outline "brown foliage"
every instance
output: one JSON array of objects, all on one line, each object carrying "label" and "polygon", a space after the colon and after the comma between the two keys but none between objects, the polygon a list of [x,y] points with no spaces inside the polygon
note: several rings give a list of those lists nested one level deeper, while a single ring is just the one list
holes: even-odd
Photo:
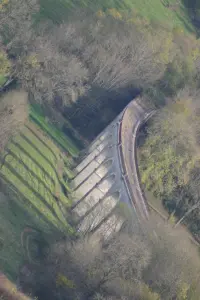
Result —
[{"label": "brown foliage", "polygon": [[79,95],[84,91],[83,87],[83,83],[87,78],[87,69],[84,68],[78,58],[70,53],[68,56],[58,52],[56,45],[53,45],[49,40],[44,37],[39,37],[35,39],[33,46],[32,45],[28,56],[22,56],[18,61],[16,71],[18,77],[25,88],[30,91],[36,101],[41,102],[47,102],[51,105],[53,104],[56,97],[61,99],[60,104],[60,110],[63,104],[73,100],[73,94],[75,91]]},{"label": "brown foliage", "polygon": [[144,275],[145,282],[149,284],[152,289],[160,293],[162,299],[173,299],[177,294],[181,284],[184,283],[188,284],[189,286],[198,279],[200,268],[200,263],[198,251],[189,239],[185,231],[174,229],[169,225],[165,224],[157,219],[150,222],[146,231],[146,233],[150,242],[152,251],[152,257],[147,269],[145,270]]},{"label": "brown foliage", "polygon": [[0,272],[0,299],[11,300],[30,300],[30,298],[24,295],[24,294],[17,290],[17,288],[4,274]]},{"label": "brown foliage", "polygon": [[32,281],[35,289],[45,295],[51,294],[53,299],[78,299],[82,300],[89,299],[126,300],[137,299],[137,300],[162,299],[175,299],[182,289],[187,286],[188,292],[195,292],[200,269],[200,263],[197,251],[190,242],[184,232],[173,229],[159,220],[153,219],[140,229],[140,234],[136,234],[134,228],[132,228],[132,234],[129,226],[107,242],[101,242],[96,239],[95,235],[89,235],[78,238],[75,242],[63,241],[59,242],[52,246],[51,250],[51,254],[47,262],[37,270],[35,279]]},{"label": "brown foliage", "polygon": [[[32,26],[33,20],[32,15],[37,12],[39,8],[36,0],[23,1],[10,0],[9,8],[1,13],[0,32],[3,41],[6,40],[6,47],[9,55],[15,59],[14,75],[19,79],[23,87],[32,94],[34,100],[43,103],[47,103],[68,114],[74,124],[87,129],[91,123],[91,119],[99,120],[95,127],[105,126],[124,105],[121,100],[129,101],[137,89],[152,83],[161,78],[166,67],[166,62],[158,59],[158,53],[162,51],[163,43],[160,38],[152,43],[147,33],[142,32],[133,24],[127,24],[122,20],[108,16],[102,19],[85,12],[77,12],[64,23],[58,26],[54,26],[50,23],[41,23],[37,26]],[[106,109],[107,115],[101,114],[102,109]],[[72,106],[72,111],[67,109]],[[8,31],[4,30],[8,25]]]}]

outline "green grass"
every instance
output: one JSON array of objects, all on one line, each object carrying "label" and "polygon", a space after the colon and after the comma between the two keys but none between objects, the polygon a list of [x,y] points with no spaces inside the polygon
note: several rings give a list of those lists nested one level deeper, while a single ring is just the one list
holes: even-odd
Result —
[{"label": "green grass", "polygon": [[162,200],[158,198],[157,198],[149,191],[145,191],[145,194],[149,204],[150,204],[164,216],[166,217],[166,220],[169,216],[169,215],[165,208],[164,207],[162,203]]},{"label": "green grass", "polygon": [[0,74],[0,87],[6,82],[7,78],[3,75]]},{"label": "green grass", "polygon": [[[175,10],[170,9],[163,5],[162,1],[160,0],[127,0],[127,4],[128,2],[132,8],[136,10],[136,13],[149,20],[158,22],[162,24],[165,24],[172,28],[175,26],[179,26],[181,27],[186,31],[194,31],[194,29],[192,25],[186,9],[184,5],[182,4]],[[174,0],[170,0],[171,4],[174,4],[178,1]]]},{"label": "green grass", "polygon": [[[90,0],[56,0],[58,1],[50,0],[40,0],[41,8],[40,14],[40,18],[49,18],[55,22],[59,23],[66,19],[71,12],[71,10],[85,8],[87,8],[95,12],[100,9],[104,10],[112,8],[130,13],[130,11],[136,12],[136,14],[142,17],[151,21],[155,21],[164,24],[166,24],[170,27],[176,26],[180,26],[186,30],[184,31],[194,31],[193,27],[184,4],[180,4],[180,6],[173,10],[167,7],[162,3],[167,1],[165,0],[120,0],[98,0],[94,1]],[[177,0],[170,0],[171,5],[176,4]]]},{"label": "green grass", "polygon": [[46,121],[45,117],[37,110],[36,111],[35,107],[31,106],[30,109],[30,116],[31,120],[35,123],[52,138],[53,141],[59,145],[59,147],[68,153],[73,157],[75,157],[78,155],[79,149],[77,145],[75,145],[74,141],[73,141],[68,137],[60,130],[53,125]]},{"label": "green grass", "polygon": [[[37,228],[48,242],[54,241],[61,236],[66,235],[73,234],[74,230],[67,222],[67,208],[70,206],[71,202],[62,190],[61,183],[69,191],[69,185],[63,180],[62,175],[68,169],[63,163],[68,160],[60,149],[53,141],[55,139],[60,146],[61,141],[67,151],[75,152],[78,151],[75,146],[61,135],[55,136],[56,129],[52,132],[52,127],[48,127],[44,120],[34,112],[34,117],[40,120],[39,126],[46,129],[44,133],[37,125],[29,121],[21,133],[17,136],[7,145],[6,154],[2,168],[0,170],[0,175],[2,184],[1,191],[5,191],[3,196],[0,192],[0,262],[1,270],[7,274],[12,280],[16,280],[20,269],[27,261],[27,252],[21,242],[21,236],[24,228],[29,227]],[[58,165],[61,161],[64,167],[58,173]],[[58,197],[59,201],[54,200],[56,194]],[[51,131],[50,138],[46,135]],[[71,170],[67,171],[71,174]]]},{"label": "green grass", "polygon": [[55,173],[53,169],[51,164],[48,162],[50,162],[50,158],[48,156],[46,160],[40,153],[38,153],[36,149],[32,147],[32,145],[27,142],[22,136],[17,136],[13,141],[13,143],[8,147],[14,150],[14,146],[18,147],[19,149],[20,154],[22,157],[22,152],[26,153],[28,152],[30,158],[35,161],[35,166],[37,162],[38,166],[42,166],[48,173],[52,178],[54,174]]}]

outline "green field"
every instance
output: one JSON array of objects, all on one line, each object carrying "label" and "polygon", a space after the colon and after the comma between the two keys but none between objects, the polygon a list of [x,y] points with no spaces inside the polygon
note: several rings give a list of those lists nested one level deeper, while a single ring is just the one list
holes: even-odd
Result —
[{"label": "green field", "polygon": [[33,235],[38,235],[37,239],[41,239],[50,242],[62,236],[67,236],[74,233],[73,229],[68,222],[68,209],[71,204],[69,197],[70,188],[66,181],[62,177],[69,178],[72,174],[70,167],[71,159],[78,154],[78,149],[71,140],[66,137],[53,126],[46,123],[44,119],[35,111],[31,110],[31,121],[28,121],[21,133],[15,137],[7,146],[4,157],[1,161],[0,175],[1,183],[0,204],[0,267],[11,279],[16,280],[20,270],[23,265],[30,262],[30,250],[26,244],[35,239],[28,234],[24,245],[22,240],[23,232],[28,228],[34,228]]},{"label": "green field", "polygon": [[[187,10],[181,0],[180,4],[176,6],[177,0],[111,0],[98,0],[94,1],[90,0],[56,0],[58,1],[50,0],[40,0],[41,7],[40,16],[44,18],[49,18],[55,22],[59,23],[66,19],[73,9],[77,9],[86,8],[91,10],[95,12],[100,9],[104,11],[111,8],[115,8],[120,11],[128,13],[135,12],[137,16],[140,16],[150,21],[154,21],[169,26],[169,27],[180,26],[186,31],[194,31],[194,29],[189,18]],[[166,7],[166,3],[170,3],[170,7]]]},{"label": "green field", "polygon": [[[137,13],[143,17],[148,19],[152,21],[160,22],[161,24],[165,24],[172,28],[172,27],[176,26],[180,26],[186,30],[187,31],[194,31],[194,29],[192,25],[187,11],[185,7],[182,3],[182,1],[179,2],[181,2],[179,6],[173,8],[169,8],[164,5],[163,3],[168,1],[155,0],[130,0],[126,1],[133,4],[133,9],[136,9]],[[178,0],[172,0],[170,1],[169,1],[172,6],[176,4]]]},{"label": "green field", "polygon": [[30,119],[35,123],[47,134],[48,134],[51,139],[64,151],[68,153],[73,157],[77,157],[79,150],[78,145],[76,145],[76,141],[75,140],[73,141],[66,135],[60,130],[51,124],[47,122],[44,115],[36,108],[32,106],[30,108]]},{"label": "green field", "polygon": [[0,74],[0,87],[5,83],[7,79],[6,78],[6,77]]}]

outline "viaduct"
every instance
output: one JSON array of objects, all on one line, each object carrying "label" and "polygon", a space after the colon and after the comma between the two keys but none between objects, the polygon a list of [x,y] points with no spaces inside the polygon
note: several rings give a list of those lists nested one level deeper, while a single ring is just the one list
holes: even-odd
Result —
[{"label": "viaduct", "polygon": [[107,126],[85,151],[82,160],[75,169],[75,176],[72,182],[73,195],[76,200],[72,208],[72,211],[76,220],[77,227],[80,232],[94,232],[105,239],[115,232],[119,231],[125,220],[124,212],[128,210],[131,213],[136,225],[147,219],[149,214],[147,203],[142,191],[138,175],[138,171],[136,151],[136,139],[139,127],[154,113],[152,111],[148,111],[139,104],[139,99],[132,101],[111,124]]}]

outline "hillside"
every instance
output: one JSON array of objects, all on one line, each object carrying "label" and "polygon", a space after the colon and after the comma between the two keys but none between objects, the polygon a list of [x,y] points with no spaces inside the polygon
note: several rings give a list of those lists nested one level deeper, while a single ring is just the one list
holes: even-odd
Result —
[{"label": "hillside", "polygon": [[[179,232],[178,224],[183,223],[196,235],[200,235],[199,190],[200,158],[199,154],[200,86],[200,40],[198,36],[198,24],[199,13],[196,1],[192,1],[195,13],[187,0],[56,0],[0,0],[0,299],[5,295],[5,278],[1,271],[26,295],[39,300],[172,300],[199,300],[199,278],[200,270],[199,249],[192,244],[184,230]],[[143,131],[139,154],[140,174],[133,175],[131,166],[133,145],[127,136],[127,126],[122,130],[127,148],[125,155],[129,157],[129,172],[119,169],[119,184],[129,177],[133,178],[129,183],[140,197],[138,202],[144,198],[138,187],[139,179],[151,197],[167,217],[166,208],[171,217],[164,222],[153,213],[141,223],[139,213],[133,214],[134,206],[126,207],[124,197],[117,184],[109,186],[114,174],[109,178],[108,174],[114,164],[112,154],[106,159],[104,148],[118,157],[120,138],[117,131],[113,131],[111,144],[110,136],[97,148],[83,161],[83,171],[88,167],[89,173],[76,172],[77,165],[88,152],[88,145],[123,111],[127,104],[137,99],[146,112],[152,110],[156,112]],[[116,209],[117,217],[123,214],[124,222],[120,232],[106,240],[97,238],[93,227],[104,211],[100,208],[102,204],[108,216],[99,223],[104,232],[114,226],[109,200],[113,193],[120,202]],[[76,217],[73,213],[73,207],[83,207],[84,199],[88,207],[79,220],[89,224],[87,232],[81,233]],[[136,126],[141,115],[141,107],[138,112],[134,111]],[[83,196],[78,190],[80,183],[85,191]],[[6,284],[6,293],[14,291]],[[73,179],[79,183],[73,190]],[[132,115],[129,120],[134,129]],[[10,84],[5,85],[6,78]],[[92,218],[87,218],[91,212]]]},{"label": "hillside", "polygon": [[75,9],[87,8],[95,12],[99,10],[105,11],[111,9],[115,9],[121,13],[130,15],[135,16],[139,19],[143,19],[143,21],[157,23],[167,26],[171,28],[178,26],[182,27],[184,30],[189,32],[194,31],[187,9],[182,1],[176,0],[125,0],[121,1],[117,0],[105,0],[101,1],[81,0],[72,1],[62,0],[57,1],[49,0],[40,0],[41,8],[40,13],[40,17],[46,17],[51,19],[56,22],[59,22],[67,18],[68,14]]},{"label": "hillside", "polygon": [[[22,267],[26,260],[30,260],[29,254],[31,247],[37,247],[37,239],[48,242],[53,239],[57,239],[61,236],[73,234],[73,229],[68,223],[69,216],[67,211],[71,204],[70,191],[68,181],[72,174],[70,167],[73,159],[78,153],[78,148],[71,140],[55,127],[45,122],[45,119],[30,106],[30,120],[26,122],[24,129],[10,141],[5,150],[1,160],[0,175],[1,188],[0,203],[0,260],[1,270],[5,272],[9,277],[16,280]],[[31,232],[26,233],[27,227]],[[26,235],[24,240],[24,230]],[[31,228],[34,229],[32,234]]]}]

